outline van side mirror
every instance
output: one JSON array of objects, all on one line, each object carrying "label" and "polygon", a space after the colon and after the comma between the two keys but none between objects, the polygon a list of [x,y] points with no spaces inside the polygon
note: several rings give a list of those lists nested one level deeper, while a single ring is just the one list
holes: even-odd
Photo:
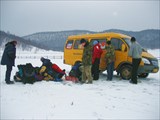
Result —
[{"label": "van side mirror", "polygon": [[126,47],[125,44],[122,44],[121,49],[122,52],[125,52],[126,51]]}]

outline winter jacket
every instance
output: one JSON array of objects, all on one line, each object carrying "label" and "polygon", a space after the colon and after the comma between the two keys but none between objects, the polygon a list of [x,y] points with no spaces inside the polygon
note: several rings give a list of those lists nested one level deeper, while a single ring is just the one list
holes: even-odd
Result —
[{"label": "winter jacket", "polygon": [[55,64],[52,64],[52,69],[58,73],[59,73],[65,74],[65,70],[64,72],[61,68],[58,68],[60,67]]},{"label": "winter jacket", "polygon": [[91,65],[92,65],[92,47],[89,43],[88,41],[87,41],[84,47],[82,58],[82,63],[84,66]]},{"label": "winter jacket", "polygon": [[128,55],[131,56],[133,57],[131,58],[141,58],[142,50],[141,46],[137,43],[135,42],[134,41],[131,45]]},{"label": "winter jacket", "polygon": [[103,52],[99,44],[97,44],[93,46],[93,50],[92,59],[92,65],[97,57],[98,58],[100,59],[101,57],[101,55]]},{"label": "winter jacket", "polygon": [[14,66],[15,64],[16,52],[16,48],[14,44],[15,43],[8,42],[5,46],[5,47],[2,57],[1,61],[1,65],[7,65]]},{"label": "winter jacket", "polygon": [[113,46],[111,45],[107,46],[106,47],[106,55],[105,56],[107,64],[108,64],[115,61],[115,51]]}]

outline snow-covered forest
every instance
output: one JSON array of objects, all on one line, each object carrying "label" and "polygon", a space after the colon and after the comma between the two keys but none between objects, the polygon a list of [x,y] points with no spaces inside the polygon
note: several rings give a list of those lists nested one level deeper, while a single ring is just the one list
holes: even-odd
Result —
[{"label": "snow-covered forest", "polygon": [[[2,31],[0,31],[1,37],[0,45],[2,49],[4,47],[4,43],[8,42],[6,41],[12,41],[10,40],[15,39],[17,40],[19,44],[18,44],[23,50],[27,50],[29,51],[34,47],[46,50],[63,51],[65,42],[68,36],[72,35],[76,35],[92,33],[96,33],[98,32],[83,30],[72,30],[70,31],[49,32],[42,32],[36,33],[22,37],[16,36],[9,33],[6,33]],[[125,34],[127,35],[136,37],[137,41],[145,48],[150,49],[160,49],[160,40],[159,42],[160,37],[159,32],[160,34],[160,30],[149,30],[151,29],[140,31],[127,31],[121,30],[112,29],[108,30],[100,31],[101,33],[108,32],[115,32]]]}]

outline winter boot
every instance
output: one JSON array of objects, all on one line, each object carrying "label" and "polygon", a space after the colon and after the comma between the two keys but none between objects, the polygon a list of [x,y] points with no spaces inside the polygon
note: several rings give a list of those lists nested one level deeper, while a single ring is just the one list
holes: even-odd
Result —
[{"label": "winter boot", "polygon": [[14,82],[12,81],[6,81],[6,84],[14,84]]}]

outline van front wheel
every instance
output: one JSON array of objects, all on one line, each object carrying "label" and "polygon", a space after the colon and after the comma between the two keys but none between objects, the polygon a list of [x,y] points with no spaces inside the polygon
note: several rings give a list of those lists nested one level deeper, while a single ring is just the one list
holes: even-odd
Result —
[{"label": "van front wheel", "polygon": [[142,73],[138,75],[138,77],[143,78],[144,78],[148,77],[149,73]]},{"label": "van front wheel", "polygon": [[127,80],[131,79],[131,75],[132,67],[131,65],[126,65],[122,66],[122,68],[120,70],[120,75],[122,79]]}]

